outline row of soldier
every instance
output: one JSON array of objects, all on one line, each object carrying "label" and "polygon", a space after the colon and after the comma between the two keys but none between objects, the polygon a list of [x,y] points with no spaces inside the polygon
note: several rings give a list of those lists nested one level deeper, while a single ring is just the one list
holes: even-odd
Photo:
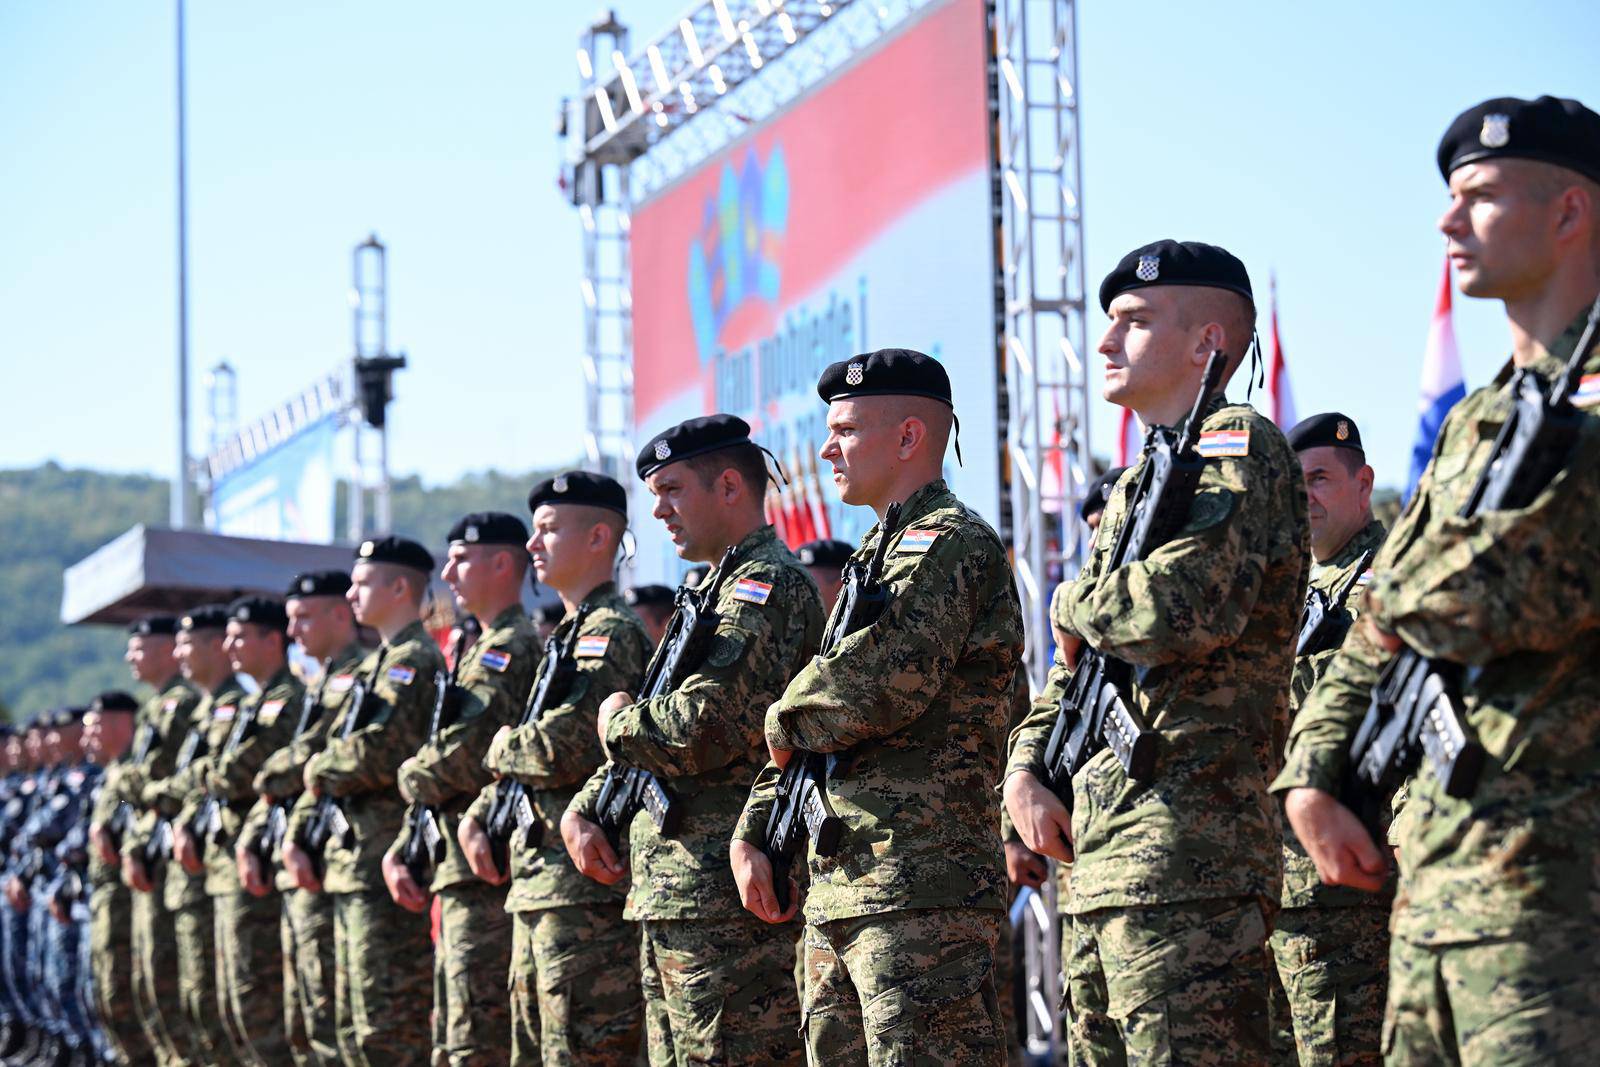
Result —
[{"label": "row of soldier", "polygon": [[[1438,149],[1451,203],[1441,223],[1464,293],[1505,301],[1515,349],[1505,371],[1447,419],[1420,488],[1388,539],[1369,511],[1373,478],[1354,419],[1330,412],[1284,433],[1221,390],[1245,361],[1256,312],[1245,266],[1216,246],[1166,240],[1132,251],[1101,284],[1107,395],[1150,426],[1139,463],[1106,481],[1093,551],[1051,601],[1056,666],[1028,709],[1016,582],[1000,537],[941,480],[955,409],[939,362],[895,348],[832,364],[818,381],[830,433],[822,451],[843,503],[875,512],[834,607],[762,517],[768,466],[746,423],[725,414],[687,421],[646,442],[636,468],[679,555],[711,570],[677,605],[657,648],[612,581],[627,514],[618,482],[576,470],[534,486],[524,521],[501,512],[467,515],[453,530],[441,577],[482,630],[442,651],[419,621],[434,562],[422,546],[395,537],[362,545],[351,572],[299,575],[283,603],[258,598],[142,624],[129,640],[135,674],[160,690],[142,707],[133,755],[116,763],[95,800],[89,850],[131,887],[132,1003],[157,1063],[632,1063],[642,1036],[651,1063],[1004,1063],[1007,1050],[994,973],[1010,883],[1039,885],[1045,856],[1062,863],[1064,973],[1072,1059],[1082,1063],[1574,1063],[1595,1037],[1596,852],[1595,547],[1600,369],[1590,351],[1600,298],[1600,117],[1572,101],[1496,99],[1459,115]],[[1469,789],[1420,772],[1393,821],[1351,790],[1350,750],[1386,669],[1411,651],[1444,681],[1429,714],[1459,710],[1487,760]],[[1505,424],[1536,407],[1571,432],[1544,480],[1528,477],[1514,506],[1472,490]],[[520,604],[529,566],[566,611],[542,644]],[[321,664],[308,689],[286,668],[287,639]],[[800,858],[780,832],[801,808]],[[370,652],[356,643],[357,623],[382,638]]]}]

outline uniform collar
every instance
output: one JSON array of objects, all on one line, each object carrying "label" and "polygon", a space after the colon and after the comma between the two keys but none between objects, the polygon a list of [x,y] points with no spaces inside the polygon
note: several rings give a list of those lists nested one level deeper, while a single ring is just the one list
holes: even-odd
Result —
[{"label": "uniform collar", "polygon": [[390,640],[383,642],[385,648],[389,648],[414,641],[431,639],[420,618],[410,622]]},{"label": "uniform collar", "polygon": [[[1570,360],[1587,322],[1592,302],[1588,302],[1560,336],[1548,346],[1537,343],[1539,353],[1527,368],[1539,374],[1548,384],[1565,372],[1566,363]],[[1513,359],[1508,358],[1493,380],[1496,386],[1505,386],[1517,369]]]},{"label": "uniform collar", "polygon": [[1320,567],[1343,568],[1353,563],[1367,551],[1381,544],[1386,534],[1386,529],[1382,523],[1374,518],[1357,531],[1338,552]]},{"label": "uniform collar", "polygon": [[261,691],[263,695],[277,687],[292,684],[295,676],[286,662],[265,681],[261,685]]},{"label": "uniform collar", "polygon": [[[936,478],[913,492],[900,507],[898,527],[904,527],[910,522],[930,512],[948,505],[951,493],[944,479]],[[887,535],[894,534],[894,530],[883,531]]]},{"label": "uniform collar", "polygon": [[501,611],[491,622],[486,629],[504,629],[514,627],[517,622],[528,618],[526,610],[520,602],[514,602]]}]

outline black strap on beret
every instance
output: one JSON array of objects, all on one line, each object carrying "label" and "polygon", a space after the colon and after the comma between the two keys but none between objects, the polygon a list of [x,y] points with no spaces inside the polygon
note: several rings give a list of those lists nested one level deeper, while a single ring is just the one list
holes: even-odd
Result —
[{"label": "black strap on beret", "polygon": [[1459,114],[1446,129],[1435,154],[1441,174],[1447,181],[1454,170],[1469,163],[1496,158],[1519,158],[1543,162],[1574,171],[1600,183],[1600,116],[1578,101],[1545,95],[1531,101],[1513,97],[1489,99]]}]

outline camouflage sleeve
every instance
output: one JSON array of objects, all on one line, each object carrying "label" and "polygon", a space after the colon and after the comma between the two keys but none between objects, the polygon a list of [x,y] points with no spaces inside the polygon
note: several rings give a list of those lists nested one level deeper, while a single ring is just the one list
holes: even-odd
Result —
[{"label": "camouflage sleeve", "polygon": [[325,750],[309,759],[307,765],[319,789],[334,796],[345,796],[395,787],[399,765],[420,747],[429,721],[436,690],[432,671],[417,668],[411,680],[400,685],[388,680],[381,682],[377,694],[386,704],[372,721],[344,737],[331,738]]},{"label": "camouflage sleeve", "polygon": [[302,791],[288,812],[286,840],[295,841],[303,840],[318,802],[316,796],[309,791]]},{"label": "camouflage sleeve", "polygon": [[877,621],[840,641],[826,656],[815,656],[798,673],[778,701],[767,709],[766,740],[776,748],[832,753],[900,731],[922,715],[965,649],[979,604],[989,602],[990,581],[984,567],[989,553],[961,530],[946,527],[908,569],[890,578],[887,607]]},{"label": "camouflage sleeve", "polygon": [[462,686],[460,718],[432,740],[428,740],[399,768],[398,781],[405,795],[425,805],[441,805],[460,795],[477,793],[490,778],[483,765],[483,756],[498,728],[516,721],[526,701],[538,655],[536,650],[518,648],[504,674],[496,675],[478,671]]},{"label": "camouflage sleeve", "polygon": [[1125,564],[1100,576],[1096,582],[1070,584],[1061,595],[1060,611],[1070,622],[1069,630],[1100,651],[1139,667],[1197,660],[1217,648],[1231,644],[1243,633],[1263,584],[1270,546],[1280,534],[1282,495],[1291,489],[1282,476],[1274,475],[1265,456],[1252,452],[1249,456],[1207,460],[1187,522],[1178,535],[1149,554],[1146,559]]},{"label": "camouflage sleeve", "polygon": [[606,761],[588,778],[567,806],[566,811],[571,812],[591,822],[597,822],[597,806],[600,790],[606,775],[612,765],[610,761]]},{"label": "camouflage sleeve", "polygon": [[766,826],[777,797],[777,785],[782,772],[770,759],[758,773],[732,835],[733,841],[744,841],[759,846],[763,844]]},{"label": "camouflage sleeve", "polygon": [[576,672],[571,688],[561,703],[545,710],[538,722],[516,727],[491,748],[484,763],[493,771],[515,777],[535,789],[557,789],[583,780],[605,761],[596,726],[599,705],[614,692],[633,692],[644,676],[645,641],[637,629],[617,620],[593,632],[608,637],[605,656],[575,659]]},{"label": "camouflage sleeve", "polygon": [[1337,795],[1351,739],[1368,707],[1372,687],[1377,682],[1386,656],[1368,638],[1365,626],[1354,626],[1292,721],[1282,770],[1269,787],[1275,793],[1299,787],[1315,788]]},{"label": "camouflage sleeve", "polygon": [[264,800],[258,798],[246,814],[241,824],[240,830],[235,836],[234,841],[247,841],[259,838],[265,830],[271,806]]},{"label": "camouflage sleeve", "polygon": [[91,823],[105,824],[113,818],[119,805],[123,801],[119,791],[120,784],[125,777],[126,765],[118,761],[107,768],[100,787],[96,792],[90,818]]},{"label": "camouflage sleeve", "polygon": [[300,792],[303,787],[302,771],[305,761],[314,750],[308,739],[302,738],[291,741],[267,757],[251,782],[251,790],[257,794],[284,797]]},{"label": "camouflage sleeve", "polygon": [[463,817],[476,821],[481,825],[487,825],[489,814],[497,788],[498,782],[490,782],[483,787],[468,807]]},{"label": "camouflage sleeve", "polygon": [[1059,654],[1048,675],[1046,684],[1034,700],[1027,715],[1013,728],[1008,741],[1008,757],[1003,780],[1018,771],[1027,771],[1043,779],[1044,754],[1054,723],[1058,706],[1071,674],[1061,661]]},{"label": "camouflage sleeve", "polygon": [[142,799],[145,806],[154,808],[162,814],[171,817],[178,816],[192,796],[203,792],[211,761],[211,756],[196,758],[185,768],[168,777],[148,782],[142,792]]},{"label": "camouflage sleeve", "polygon": [[253,728],[233,750],[220,752],[212,761],[206,777],[206,788],[230,803],[255,796],[253,781],[268,756],[285,747],[292,738],[296,719],[281,706],[273,713],[269,722],[265,717],[265,708],[272,702],[266,702],[257,711],[258,717]]},{"label": "camouflage sleeve", "polygon": [[606,749],[616,760],[668,777],[696,775],[718,769],[763,747],[759,711],[779,695],[805,635],[808,614],[799,607],[796,580],[788,573],[772,576],[773,593],[764,605],[724,600],[721,619],[704,663],[672,693],[628,706],[609,717],[605,739]]}]

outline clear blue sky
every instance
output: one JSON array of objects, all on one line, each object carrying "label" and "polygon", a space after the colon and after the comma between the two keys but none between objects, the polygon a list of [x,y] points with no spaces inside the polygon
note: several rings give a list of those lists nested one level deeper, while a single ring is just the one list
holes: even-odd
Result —
[{"label": "clear blue sky", "polygon": [[[391,340],[414,361],[398,383],[394,468],[436,481],[485,467],[524,468],[576,458],[582,422],[578,221],[555,187],[560,152],[552,131],[557,99],[576,88],[575,40],[595,6],[561,0],[435,5],[368,1],[331,4],[190,4],[191,355],[197,372],[224,356],[238,368],[245,417],[281,399],[350,353],[349,248],[375,230],[391,248]],[[1433,223],[1444,202],[1432,150],[1451,116],[1486,96],[1557,93],[1600,105],[1594,54],[1600,7],[1589,2],[1307,5],[1083,2],[1081,20],[1087,246],[1091,287],[1129,247],[1166,235],[1223,243],[1243,257],[1262,292],[1277,270],[1284,338],[1300,413],[1337,407],[1359,418],[1381,483],[1401,482],[1415,418],[1418,370],[1442,254]],[[0,365],[4,373],[0,468],[61,463],[168,474],[173,460],[175,317],[171,3],[10,1],[0,7]],[[1461,301],[1456,319],[1469,386],[1492,374],[1507,346],[1498,306]],[[621,0],[615,6],[640,39],[670,24],[684,5],[676,0]],[[1094,438],[1109,453],[1114,419],[1100,404]]]}]

